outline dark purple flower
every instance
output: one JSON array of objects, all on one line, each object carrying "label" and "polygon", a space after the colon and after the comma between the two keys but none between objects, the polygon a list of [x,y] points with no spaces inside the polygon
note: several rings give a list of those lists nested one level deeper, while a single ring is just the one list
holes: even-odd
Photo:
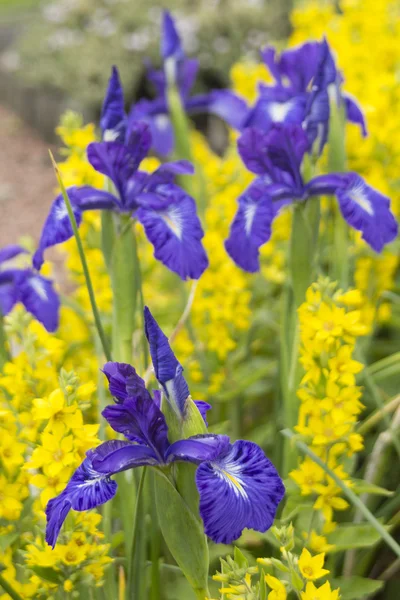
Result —
[{"label": "dark purple flower", "polygon": [[172,80],[177,87],[185,110],[189,114],[204,113],[213,114],[223,119],[233,128],[240,129],[247,114],[248,109],[245,101],[228,89],[213,90],[209,93],[192,96],[190,95],[198,70],[198,61],[194,59],[186,59],[180,38],[173,19],[169,12],[165,10],[163,18],[161,41],[161,54],[164,65],[163,71],[156,71],[149,67],[148,72],[148,77],[156,89],[156,98],[152,100],[142,99],[133,106],[129,115],[129,121],[144,121],[148,123],[151,130],[154,150],[161,155],[167,155],[173,150],[174,142],[174,136],[169,114],[167,98],[167,82]]},{"label": "dark purple flower", "polygon": [[[87,456],[63,491],[48,503],[46,510],[47,519],[46,540],[54,548],[63,523],[70,509],[81,511],[91,509],[111,499],[117,491],[117,484],[110,477],[116,473],[141,466],[168,469],[170,464],[178,461],[189,462],[198,465],[196,482],[200,496],[200,514],[204,523],[205,532],[216,542],[230,542],[239,537],[245,526],[265,532],[272,524],[278,505],[284,494],[284,486],[276,470],[256,444],[241,440],[231,444],[227,436],[210,434],[197,435],[169,444],[168,429],[165,417],[160,408],[160,399],[158,393],[152,398],[133,368],[126,364],[108,362],[103,369],[109,381],[111,393],[117,398],[117,404],[105,408],[103,415],[114,430],[124,435],[128,441],[110,440],[87,452]],[[146,314],[146,328],[156,377],[162,385],[169,402],[179,402],[190,394],[182,375],[182,368],[173,354],[163,333],[147,309]],[[209,407],[206,402],[199,408],[205,412]]]},{"label": "dark purple flower", "polygon": [[275,79],[275,85],[259,85],[259,98],[243,123],[242,128],[255,127],[267,131],[273,123],[302,124],[307,133],[310,152],[316,143],[320,154],[328,138],[330,111],[330,97],[339,104],[343,102],[348,121],[359,124],[364,137],[367,133],[364,117],[361,109],[354,99],[341,91],[342,77],[336,66],[332,53],[327,42],[324,38],[321,42],[310,42],[284,51],[278,56],[273,47],[266,47],[261,52],[262,59]]},{"label": "dark purple flower", "polygon": [[283,206],[296,202],[305,202],[313,196],[322,194],[335,195],[344,218],[351,227],[362,232],[363,239],[377,252],[381,252],[384,246],[397,237],[398,226],[395,218],[390,210],[390,199],[370,186],[357,173],[341,173],[317,176],[305,185],[301,175],[300,167],[308,143],[306,134],[300,125],[290,125],[274,124],[267,133],[257,129],[247,128],[238,141],[238,148],[242,159],[247,168],[258,176],[238,199],[239,207],[232,224],[229,237],[225,243],[226,250],[238,266],[249,272],[259,271],[259,248],[270,239],[272,221]]},{"label": "dark purple flower", "polygon": [[[115,212],[130,215],[142,223],[148,238],[154,247],[154,256],[183,279],[191,278],[198,279],[207,267],[208,260],[201,242],[204,234],[196,212],[195,201],[181,188],[174,182],[175,176],[193,173],[193,166],[188,162],[183,160],[164,164],[151,174],[139,170],[140,164],[147,155],[151,145],[151,136],[148,126],[144,123],[131,123],[125,130],[125,142],[117,141],[107,141],[90,144],[87,149],[88,160],[95,169],[109,178],[114,185],[115,194],[89,186],[71,187],[67,190],[78,227],[81,222],[83,212],[89,210],[111,210]],[[53,203],[43,229],[38,248],[32,261],[36,269],[40,269],[43,263],[45,249],[65,241],[72,237],[73,233],[67,209],[61,193]],[[107,122],[112,124],[111,114]]]},{"label": "dark purple flower", "polygon": [[31,269],[27,268],[14,268],[6,263],[21,254],[26,254],[27,251],[16,245],[10,245],[0,250],[0,314],[7,315],[18,302],[22,303],[27,311],[31,313],[48,331],[53,332],[57,329],[59,321],[59,311],[60,303],[59,298],[53,287],[53,282]]}]

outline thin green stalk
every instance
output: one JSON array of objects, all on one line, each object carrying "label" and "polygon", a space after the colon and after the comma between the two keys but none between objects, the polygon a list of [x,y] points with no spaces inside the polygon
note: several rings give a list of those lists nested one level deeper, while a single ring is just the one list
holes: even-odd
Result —
[{"label": "thin green stalk", "polygon": [[[377,408],[381,411],[382,415],[382,419],[384,423],[386,428],[389,432],[391,436],[393,444],[397,453],[400,459],[400,440],[397,434],[393,430],[391,426],[391,421],[389,417],[385,411],[385,405],[377,388],[374,381],[369,372],[369,368],[366,366],[362,373],[363,380],[366,388],[370,393],[374,401]],[[365,364],[364,360],[360,361]],[[363,359],[362,355],[360,358]]]},{"label": "thin green stalk", "polygon": [[3,368],[4,364],[10,360],[10,356],[6,346],[7,342],[7,338],[4,326],[4,318],[0,311],[0,372]]},{"label": "thin green stalk", "polygon": [[128,596],[129,600],[141,600],[138,598],[134,599],[135,578],[138,574],[139,571],[135,562],[137,557],[137,551],[139,515],[141,504],[142,495],[147,469],[148,468],[143,467],[138,485],[133,519],[132,536],[132,544],[130,554],[130,560],[128,576]]},{"label": "thin green stalk", "polygon": [[[335,101],[331,102],[328,148],[328,172],[344,172],[346,168],[345,132],[346,122],[344,106],[339,105]],[[333,271],[334,277],[338,282],[340,287],[345,290],[348,286],[349,280],[348,234],[348,227],[339,210],[335,200],[333,205],[334,215],[334,225],[333,230],[334,240]]]},{"label": "thin green stalk", "polygon": [[291,431],[285,428],[281,433],[295,444],[298,449],[308,456],[325,471],[325,472],[336,484],[342,491],[349,501],[363,514],[367,521],[372,525],[382,538],[398,557],[400,557],[400,546],[393,537],[389,534],[385,528],[376,518],[366,506],[359,498],[326,464],[323,460],[319,457],[304,443],[295,439],[295,434]]},{"label": "thin green stalk", "polygon": [[0,573],[0,587],[2,587],[7,594],[14,600],[23,600],[22,596],[19,595],[14,589],[4,578]]},{"label": "thin green stalk", "polygon": [[357,430],[357,433],[364,436],[379,423],[383,418],[396,410],[400,405],[400,395],[398,395],[386,402],[381,409],[377,410],[371,415],[362,423],[360,425]]},{"label": "thin green stalk", "polygon": [[52,153],[50,151],[50,155],[56,175],[67,209],[73,232],[76,240],[83,271],[88,292],[94,319],[95,323],[101,342],[105,357],[106,357],[107,361],[111,361],[111,355],[105,333],[102,325],[99,311],[96,302],[93,288],[83,246],[70,200]]},{"label": "thin green stalk", "polygon": [[368,367],[370,375],[374,376],[384,370],[388,367],[400,364],[400,352],[398,352],[393,354],[375,362]]}]

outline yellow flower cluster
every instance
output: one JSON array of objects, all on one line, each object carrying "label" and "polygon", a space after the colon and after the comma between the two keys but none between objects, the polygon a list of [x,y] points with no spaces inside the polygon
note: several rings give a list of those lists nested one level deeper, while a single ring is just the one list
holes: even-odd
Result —
[{"label": "yellow flower cluster", "polygon": [[[2,538],[0,561],[6,567],[2,574],[24,598],[41,598],[43,593],[54,585],[30,568],[34,566],[50,567],[60,574],[60,581],[77,581],[74,565],[80,563],[83,576],[101,586],[104,568],[108,561],[108,546],[98,542],[102,535],[98,530],[101,517],[96,514],[87,515],[73,514],[69,520],[68,533],[62,535],[61,543],[56,552],[51,551],[41,536],[33,538],[32,529],[37,525],[43,532],[45,521],[43,510],[48,501],[63,489],[72,472],[81,462],[87,449],[98,444],[97,433],[99,425],[88,424],[88,413],[96,407],[92,397],[96,387],[90,378],[99,367],[93,364],[92,350],[87,344],[88,331],[70,309],[61,309],[61,325],[57,335],[48,333],[19,306],[5,320],[8,341],[15,355],[4,367],[0,377],[0,534]],[[79,377],[62,369],[71,366],[72,360],[68,352],[72,341],[79,344],[73,358]],[[22,564],[17,550],[27,550]],[[30,523],[27,533],[26,520]],[[1,600],[8,597],[0,595]]]},{"label": "yellow flower cluster", "polygon": [[[324,3],[311,0],[294,11],[292,17],[294,32],[290,40],[291,46],[312,38],[319,39],[325,34],[336,55],[338,63],[345,76],[344,88],[360,102],[367,118],[368,137],[360,143],[360,132],[357,126],[347,126],[346,137],[346,146],[349,170],[353,170],[367,177],[369,183],[390,197],[395,215],[400,216],[400,199],[397,168],[399,153],[400,123],[397,116],[400,109],[400,91],[398,83],[398,75],[400,64],[400,48],[397,42],[400,31],[400,7],[398,2],[391,0],[342,0],[340,14],[336,11],[334,3]],[[392,289],[394,282],[394,276],[399,264],[398,252],[389,247],[379,256],[373,254],[357,235],[355,278],[355,283],[363,294],[362,317],[365,323],[371,325],[374,320],[386,321],[390,318],[391,307],[388,302],[378,303],[383,291]],[[376,45],[370,40],[380,40]]]},{"label": "yellow flower cluster", "polygon": [[230,557],[221,560],[222,571],[213,576],[214,581],[222,582],[222,586],[218,591],[228,600],[251,600],[255,598],[266,597],[260,592],[266,586],[268,593],[267,600],[287,600],[293,590],[301,600],[339,600],[339,589],[332,590],[328,581],[318,586],[314,583],[329,574],[329,570],[324,569],[325,553],[320,553],[313,556],[304,546],[299,556],[294,550],[294,530],[291,524],[289,526],[280,528],[274,527],[270,530],[280,545],[281,558],[258,558],[256,566],[249,566],[249,562],[241,552],[236,548],[234,553],[235,561]]},{"label": "yellow flower cluster", "polygon": [[[367,334],[368,328],[363,324],[361,312],[356,307],[360,304],[361,294],[357,289],[343,293],[327,280],[321,280],[307,289],[306,300],[299,308],[300,337],[301,343],[300,360],[305,372],[298,394],[301,402],[297,430],[316,454],[322,458],[341,480],[349,480],[343,466],[346,456],[350,456],[363,448],[363,439],[355,431],[355,426],[362,408],[360,387],[356,385],[356,375],[364,366],[354,359],[355,342],[358,337]],[[347,502],[340,497],[341,489],[307,456],[290,475],[300,488],[302,495],[316,495],[314,508],[322,513],[325,523],[323,532],[330,532],[334,526],[333,515],[335,510],[347,509]],[[315,533],[317,546],[326,543]]]}]

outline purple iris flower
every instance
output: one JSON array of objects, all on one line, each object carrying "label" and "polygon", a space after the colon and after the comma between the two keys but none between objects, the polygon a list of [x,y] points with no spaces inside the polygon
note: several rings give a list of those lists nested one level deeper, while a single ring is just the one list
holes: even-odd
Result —
[{"label": "purple iris flower", "polygon": [[[88,144],[87,152],[88,160],[95,169],[109,178],[115,187],[113,193],[88,186],[74,187],[67,188],[77,224],[80,225],[83,212],[89,210],[109,210],[119,213],[130,215],[138,220],[144,227],[147,237],[154,247],[154,256],[183,279],[198,279],[209,264],[201,240],[204,234],[197,214],[195,200],[173,181],[177,175],[193,173],[193,166],[188,162],[183,160],[164,164],[150,174],[139,169],[141,161],[148,155],[151,144],[151,136],[148,125],[144,123],[132,122],[129,127],[125,128],[124,141],[105,141]],[[34,268],[40,269],[43,262],[45,249],[65,241],[72,237],[73,233],[66,206],[61,193],[54,201],[44,226],[38,248],[33,259]],[[109,112],[107,124],[113,123]]]},{"label": "purple iris flower", "polygon": [[0,314],[7,315],[18,302],[22,303],[28,312],[30,312],[39,322],[43,324],[47,331],[53,332],[57,329],[59,321],[59,311],[60,303],[59,298],[53,287],[53,282],[30,268],[14,268],[8,265],[8,262],[19,255],[28,253],[23,248],[17,245],[9,245],[0,250]]},{"label": "purple iris flower", "polygon": [[259,84],[259,97],[255,105],[249,112],[243,127],[255,127],[266,131],[273,123],[302,124],[307,132],[311,149],[316,141],[319,141],[318,153],[321,153],[328,136],[330,109],[329,103],[332,93],[337,104],[343,102],[348,120],[359,125],[365,137],[367,134],[365,121],[361,108],[351,96],[341,91],[342,77],[336,66],[332,53],[327,42],[325,38],[320,42],[309,42],[283,52],[278,56],[274,47],[266,47],[261,52],[262,58],[275,80],[275,85]]},{"label": "purple iris flower", "polygon": [[229,237],[225,243],[226,250],[238,266],[247,271],[254,272],[259,270],[259,248],[269,240],[273,220],[283,206],[296,202],[305,202],[313,196],[326,195],[335,195],[343,217],[351,227],[362,232],[363,239],[377,252],[381,252],[384,246],[397,236],[398,226],[395,218],[390,210],[390,199],[370,186],[356,173],[335,173],[318,176],[304,184],[300,169],[303,157],[308,145],[307,135],[300,125],[290,125],[274,124],[267,133],[251,128],[246,129],[238,141],[238,148],[244,165],[258,176],[238,199],[239,207],[232,224]]},{"label": "purple iris flower", "polygon": [[[215,542],[228,543],[239,537],[246,526],[264,532],[272,525],[278,505],[284,494],[284,486],[275,468],[256,443],[240,440],[231,445],[228,436],[207,433],[169,443],[168,428],[161,406],[161,394],[156,391],[152,397],[133,367],[126,364],[109,362],[103,369],[108,379],[110,392],[116,398],[116,404],[106,407],[102,414],[114,430],[125,437],[126,441],[114,440],[108,441],[87,452],[85,460],[75,472],[64,490],[47,504],[46,511],[47,518],[46,541],[54,548],[61,528],[70,509],[82,511],[91,509],[113,498],[117,490],[117,484],[110,476],[125,470],[142,466],[149,466],[168,472],[171,464],[178,461],[190,462],[197,465],[196,482],[200,497],[199,511],[204,524],[205,533]],[[187,385],[182,376],[182,368],[174,356],[166,338],[147,308],[145,315],[146,327],[155,373],[170,403],[177,400],[183,411],[189,393]]]},{"label": "purple iris flower", "polygon": [[[169,111],[167,99],[167,83],[172,80],[178,88],[184,109],[188,114],[207,113],[217,115],[234,128],[239,130],[248,112],[247,103],[228,89],[214,90],[208,93],[191,96],[191,91],[196,78],[199,65],[197,59],[186,59],[180,38],[173,19],[169,12],[165,11],[163,17],[161,43],[161,54],[165,68],[159,71],[148,68],[148,77],[156,91],[156,97],[152,100],[143,99],[133,106],[129,116],[129,120],[149,122],[153,140],[153,147],[156,152],[162,155],[167,155],[173,150],[174,142],[173,128],[169,116]],[[116,79],[113,85],[117,85]]]}]

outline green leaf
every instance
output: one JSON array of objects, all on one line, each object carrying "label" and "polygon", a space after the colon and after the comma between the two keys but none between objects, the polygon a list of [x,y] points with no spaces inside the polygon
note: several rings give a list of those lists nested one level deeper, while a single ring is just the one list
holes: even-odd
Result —
[{"label": "green leaf", "polygon": [[365,481],[361,479],[352,479],[353,484],[353,490],[358,494],[364,494],[364,493],[368,494],[384,496],[389,497],[393,496],[395,492]]},{"label": "green leaf", "polygon": [[156,469],[155,489],[157,509],[160,527],[165,541],[172,555],[198,596],[202,595],[207,596],[208,571],[209,563],[208,547],[202,524],[189,508],[186,502],[166,476]]},{"label": "green leaf", "polygon": [[3,534],[0,538],[0,548],[3,553],[9,546],[10,546],[18,539],[19,535],[18,533],[13,532],[8,534]]},{"label": "green leaf", "polygon": [[370,579],[357,576],[351,577],[338,577],[331,581],[331,586],[333,589],[340,588],[340,594],[341,600],[355,600],[359,599],[366,600],[370,595],[374,594],[382,588],[385,583],[382,581]]},{"label": "green leaf", "polygon": [[248,565],[248,562],[245,556],[240,550],[239,548],[235,546],[234,549],[234,559],[237,564],[240,568],[247,569]]},{"label": "green leaf", "polygon": [[62,583],[63,579],[61,573],[50,567],[33,566],[31,568],[34,572],[37,575],[41,578],[52,583],[57,584]]},{"label": "green leaf", "polygon": [[379,533],[372,525],[366,524],[352,525],[354,524],[341,524],[335,531],[329,535],[329,543],[336,545],[332,552],[338,552],[350,549],[369,547],[374,545],[380,541],[381,537]]}]

